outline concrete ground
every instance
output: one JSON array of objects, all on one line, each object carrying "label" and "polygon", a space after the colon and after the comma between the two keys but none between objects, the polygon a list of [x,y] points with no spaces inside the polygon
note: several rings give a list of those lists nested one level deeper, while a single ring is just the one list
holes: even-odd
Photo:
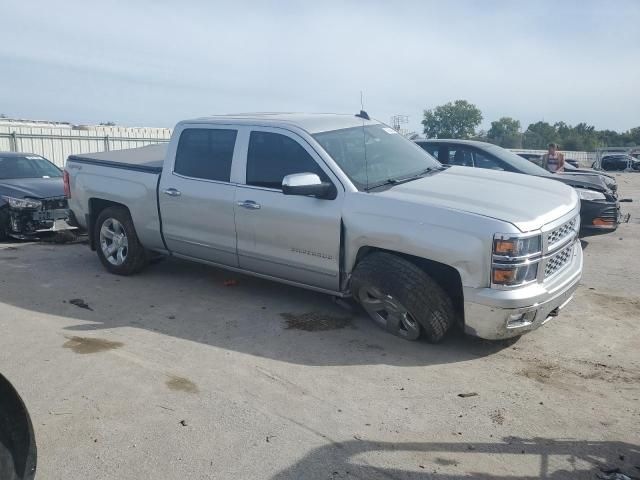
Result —
[{"label": "concrete ground", "polygon": [[349,314],[323,295],[171,259],[152,266],[136,277],[124,278],[106,274],[94,253],[84,245],[6,244],[0,246],[0,371],[14,383],[31,411],[39,448],[38,479],[228,479],[593,478],[606,466],[640,478],[640,174],[618,175],[622,196],[635,197],[636,203],[622,204],[633,217],[614,234],[586,239],[584,278],[574,300],[557,319],[513,344],[491,343],[455,335],[440,345],[406,342],[383,332],[363,316]]}]

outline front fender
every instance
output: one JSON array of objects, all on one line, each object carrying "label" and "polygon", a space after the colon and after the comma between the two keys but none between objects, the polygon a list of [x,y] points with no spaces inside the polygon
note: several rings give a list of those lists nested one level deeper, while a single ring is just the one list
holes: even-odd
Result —
[{"label": "front fender", "polygon": [[467,228],[431,224],[425,221],[414,221],[393,217],[381,218],[379,214],[371,215],[361,214],[345,220],[345,273],[350,274],[355,266],[358,253],[363,247],[371,247],[405,254],[441,263],[452,267],[458,271],[463,286],[481,287],[487,285],[490,265],[490,244],[493,235],[483,235],[484,228],[478,230],[479,233],[473,233]]}]

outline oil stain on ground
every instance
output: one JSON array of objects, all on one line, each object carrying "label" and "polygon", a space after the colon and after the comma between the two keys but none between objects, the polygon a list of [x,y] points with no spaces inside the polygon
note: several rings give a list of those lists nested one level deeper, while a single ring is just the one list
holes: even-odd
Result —
[{"label": "oil stain on ground", "polygon": [[320,312],[311,312],[296,314],[286,312],[280,314],[286,323],[286,329],[296,329],[306,331],[323,331],[341,329],[351,325],[352,317],[340,317]]},{"label": "oil stain on ground", "polygon": [[64,348],[70,349],[76,353],[81,354],[86,354],[97,353],[115,349],[122,347],[124,344],[121,342],[113,341],[97,338],[81,337],[75,336],[73,337],[67,337],[68,339],[63,345]]},{"label": "oil stain on ground", "polygon": [[169,374],[169,378],[166,382],[167,387],[172,390],[177,391],[181,391],[189,393],[198,393],[198,388],[196,384],[190,380],[186,378],[178,376],[170,375]]}]

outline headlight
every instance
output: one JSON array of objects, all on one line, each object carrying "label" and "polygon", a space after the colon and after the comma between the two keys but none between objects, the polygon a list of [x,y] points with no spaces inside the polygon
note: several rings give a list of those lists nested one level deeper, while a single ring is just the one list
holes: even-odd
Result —
[{"label": "headlight", "polygon": [[494,265],[492,269],[492,282],[494,285],[507,286],[515,286],[525,284],[536,280],[538,271],[538,262],[516,266],[506,264],[504,265]]},{"label": "headlight", "polygon": [[500,287],[514,287],[535,281],[538,273],[538,263],[542,253],[542,238],[541,234],[530,235],[496,234],[493,242],[491,280],[492,285]]},{"label": "headlight", "polygon": [[36,209],[41,208],[42,204],[39,200],[29,199],[23,199],[6,196],[2,196],[2,199],[6,201],[10,206],[11,208],[20,209]]},{"label": "headlight", "polygon": [[595,191],[583,189],[576,189],[581,200],[605,200],[606,198],[604,194]]},{"label": "headlight", "polygon": [[525,257],[541,253],[541,235],[537,235],[526,237],[504,234],[497,234],[494,236],[493,251],[494,256],[514,258]]}]

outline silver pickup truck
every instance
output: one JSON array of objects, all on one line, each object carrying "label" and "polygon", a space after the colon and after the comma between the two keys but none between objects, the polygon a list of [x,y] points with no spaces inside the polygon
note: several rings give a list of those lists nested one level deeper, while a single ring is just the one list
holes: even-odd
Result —
[{"label": "silver pickup truck", "polygon": [[583,257],[579,239],[579,201],[574,189],[557,182],[531,176],[453,166],[445,167],[413,143],[362,112],[357,115],[313,114],[258,114],[208,117],[178,123],[168,144],[121,151],[69,156],[65,172],[69,203],[79,224],[89,232],[91,245],[108,271],[125,276],[141,271],[150,255],[164,254],[205,263],[343,297],[354,297],[377,323],[392,333],[411,341],[421,336],[433,342],[440,341],[453,326],[460,325],[470,334],[493,340],[520,335],[545,323],[570,301],[581,277]]}]

